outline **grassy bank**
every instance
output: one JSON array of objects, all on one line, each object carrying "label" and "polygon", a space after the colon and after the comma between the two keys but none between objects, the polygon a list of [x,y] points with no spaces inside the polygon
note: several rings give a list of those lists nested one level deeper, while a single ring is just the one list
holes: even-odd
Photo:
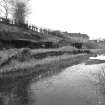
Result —
[{"label": "grassy bank", "polygon": [[1,71],[0,76],[1,77],[12,77],[12,78],[25,75],[30,75],[28,74],[34,73],[36,74],[49,71],[53,70],[55,71],[63,69],[74,64],[77,64],[83,62],[83,60],[89,59],[87,58],[91,55],[87,55],[86,57],[86,54],[79,54],[77,55],[65,55],[51,58],[51,57],[46,58],[42,60],[37,60],[37,61],[34,59],[32,59],[32,60],[28,62],[29,61],[23,62],[24,63],[18,62],[16,61],[11,63],[11,65],[7,65],[1,68],[0,73]]},{"label": "grassy bank", "polygon": [[68,46],[56,49],[44,49],[32,50],[28,48],[18,49],[12,49],[1,51],[0,52],[0,67],[7,66],[5,65],[10,65],[12,61],[13,62],[18,62],[22,63],[28,61],[29,63],[30,59],[32,61],[33,59],[37,61],[40,60],[50,57],[56,57],[66,55],[71,55],[80,54],[84,53],[83,54],[85,53],[88,54],[91,52],[88,50],[81,50],[74,48],[70,46],[66,47]]},{"label": "grassy bank", "polygon": [[105,54],[105,49],[91,49],[90,52],[94,54]]},{"label": "grassy bank", "polygon": [[90,56],[86,54],[90,54],[90,51],[88,50],[80,50],[69,47],[62,47],[64,48],[54,49],[45,49],[33,50],[25,48],[23,49],[13,49],[1,51],[0,54],[1,61],[0,62],[0,77],[15,77],[25,75],[27,75],[34,72],[35,73],[45,72],[51,70],[57,70],[65,68],[68,66],[79,63],[88,57]]}]

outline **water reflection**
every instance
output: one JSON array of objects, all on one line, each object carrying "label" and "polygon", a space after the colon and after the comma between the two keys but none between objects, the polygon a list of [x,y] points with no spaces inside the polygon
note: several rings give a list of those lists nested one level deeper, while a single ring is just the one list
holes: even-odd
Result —
[{"label": "water reflection", "polygon": [[24,77],[12,80],[13,79],[4,79],[0,80],[0,105],[32,105],[33,102],[35,105],[35,96],[33,101],[32,98],[31,100],[30,93],[31,95],[29,87],[32,82],[36,83],[39,79],[48,77],[57,74],[63,70],[57,71],[58,70],[54,71],[47,71],[47,69],[45,73],[41,72],[40,72],[36,74],[31,75],[27,77]]},{"label": "water reflection", "polygon": [[[32,74],[32,75],[20,78],[14,79],[15,80],[9,79],[4,79],[0,80],[0,105],[34,105],[36,104],[36,100],[37,100],[35,96],[36,96],[36,91],[32,91],[31,88],[32,85],[35,86],[36,82],[43,78],[45,78],[50,77],[50,78],[54,75],[56,75],[61,73],[63,73],[61,72],[65,70],[61,68],[65,68],[61,64],[56,67],[60,69],[55,69],[53,70],[49,68],[47,69],[49,70],[44,70],[44,71],[42,70],[36,74]],[[76,63],[71,63],[71,66],[77,64],[78,64],[84,60],[84,59],[82,59],[81,57],[81,59],[75,62]],[[34,92],[34,98],[32,97],[32,93],[30,92]],[[63,83],[63,81],[59,79],[58,80]],[[86,59],[90,58],[88,57],[86,58],[84,58]],[[67,82],[68,81],[67,83],[69,82],[67,78]],[[65,75],[68,75],[68,71],[67,74]],[[62,84],[61,89],[63,86]],[[66,81],[65,78],[64,80]],[[69,65],[70,67],[70,64]],[[58,89],[59,91],[59,88]]]},{"label": "water reflection", "polygon": [[20,79],[18,80],[0,80],[0,105],[29,105],[30,99],[29,101],[30,98],[29,97],[28,88],[29,80],[26,80]]},{"label": "water reflection", "polygon": [[31,96],[30,98],[31,94],[30,96],[31,93],[30,88],[30,84],[35,83],[40,79],[50,77],[54,75],[57,75],[58,73],[62,73],[60,72],[64,70],[62,69],[58,70],[50,70],[52,71],[46,70],[46,72],[40,72],[36,74],[31,75],[27,77],[24,77],[12,80],[13,79],[4,79],[0,80],[0,105],[32,105],[33,102],[35,105],[35,96],[33,101]]}]

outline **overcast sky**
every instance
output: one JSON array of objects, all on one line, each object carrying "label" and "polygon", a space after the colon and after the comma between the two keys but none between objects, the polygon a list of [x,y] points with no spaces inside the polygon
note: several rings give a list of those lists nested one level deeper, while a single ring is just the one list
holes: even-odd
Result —
[{"label": "overcast sky", "polygon": [[33,24],[37,26],[53,29],[51,30],[58,30],[72,32],[76,32],[85,33],[89,35],[91,39],[92,38],[105,38],[105,0],[32,0],[32,14],[30,14],[29,21]]}]

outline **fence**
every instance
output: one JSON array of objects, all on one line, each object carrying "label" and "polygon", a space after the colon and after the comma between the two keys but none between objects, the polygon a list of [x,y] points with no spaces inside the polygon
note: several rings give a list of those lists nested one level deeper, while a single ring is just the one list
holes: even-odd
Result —
[{"label": "fence", "polygon": [[45,29],[38,27],[34,25],[30,25],[27,23],[28,24],[24,23],[26,24],[17,24],[15,20],[7,19],[6,19],[2,17],[0,17],[0,23],[8,24],[9,25],[21,27],[26,29],[31,30],[37,32],[39,32],[43,34],[49,34],[51,31],[49,29]]}]

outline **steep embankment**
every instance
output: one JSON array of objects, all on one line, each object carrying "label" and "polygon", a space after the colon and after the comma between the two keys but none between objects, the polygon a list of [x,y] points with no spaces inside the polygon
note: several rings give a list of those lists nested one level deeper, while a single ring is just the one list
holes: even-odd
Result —
[{"label": "steep embankment", "polygon": [[23,28],[13,25],[9,25],[0,23],[0,38],[3,38],[5,40],[24,40],[39,41],[43,41],[44,39],[44,41],[48,39],[50,39],[49,42],[51,39],[49,38],[52,38],[52,40],[55,38],[55,40],[60,40],[60,37],[54,36],[50,34],[47,34],[43,35],[42,33],[35,31],[31,31],[33,30]]},{"label": "steep embankment", "polygon": [[[87,35],[82,34],[78,33],[71,33],[56,31],[49,31],[46,33],[45,31],[44,33],[37,31],[33,31],[30,29],[22,28],[15,25],[11,25],[5,24],[0,23],[0,47],[1,49],[6,48],[22,48],[26,47],[31,48],[55,48],[65,46],[73,46],[78,48],[82,48],[82,46],[85,48],[89,49],[92,48],[96,48],[96,47],[95,43],[94,43],[90,41],[87,40],[89,39]],[[85,42],[87,43],[82,43]],[[91,42],[91,47],[90,45]],[[87,41],[84,41],[85,40]]]}]

